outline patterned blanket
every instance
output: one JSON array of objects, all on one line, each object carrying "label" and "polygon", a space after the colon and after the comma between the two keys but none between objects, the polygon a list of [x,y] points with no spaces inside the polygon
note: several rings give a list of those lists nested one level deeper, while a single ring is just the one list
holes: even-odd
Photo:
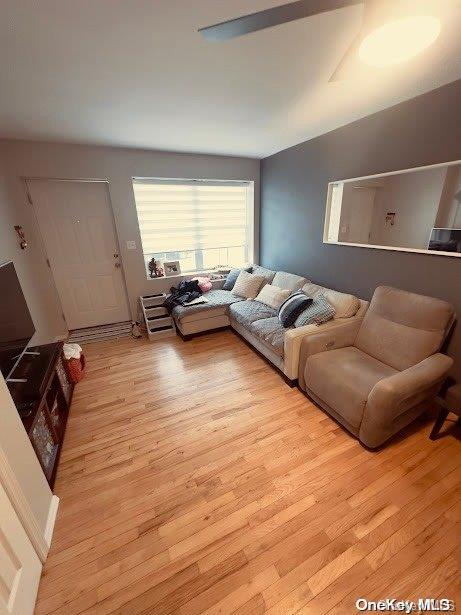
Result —
[{"label": "patterned blanket", "polygon": [[178,305],[173,308],[172,314],[179,322],[186,315],[212,309],[223,306],[228,306],[236,302],[243,301],[244,299],[234,295],[229,291],[217,289],[219,290],[211,290],[204,295],[207,300],[207,304],[184,306]]}]

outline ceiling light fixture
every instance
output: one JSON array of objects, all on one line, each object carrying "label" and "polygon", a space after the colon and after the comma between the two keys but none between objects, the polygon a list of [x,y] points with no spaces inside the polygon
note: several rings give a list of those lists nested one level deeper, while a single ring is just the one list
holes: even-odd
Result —
[{"label": "ceiling light fixture", "polygon": [[434,43],[441,31],[441,22],[436,16],[418,15],[389,22],[375,29],[363,39],[359,48],[359,57],[366,64],[380,68],[394,65],[410,59]]}]

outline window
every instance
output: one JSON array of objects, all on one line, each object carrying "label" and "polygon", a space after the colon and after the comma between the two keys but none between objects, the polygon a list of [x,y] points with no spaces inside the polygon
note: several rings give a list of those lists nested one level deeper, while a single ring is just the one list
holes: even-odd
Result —
[{"label": "window", "polygon": [[180,260],[182,273],[208,270],[218,266],[240,266],[253,261],[253,219],[254,213],[253,182],[193,180],[133,179],[133,185],[142,244],[146,265],[153,256],[157,260]]}]

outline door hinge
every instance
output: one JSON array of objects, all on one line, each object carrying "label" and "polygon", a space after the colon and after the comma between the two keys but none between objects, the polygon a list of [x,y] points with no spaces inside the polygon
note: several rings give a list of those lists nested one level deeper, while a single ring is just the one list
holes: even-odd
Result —
[{"label": "door hinge", "polygon": [[49,260],[50,259],[46,258],[46,263],[49,269],[50,268],[51,270],[51,265]]}]

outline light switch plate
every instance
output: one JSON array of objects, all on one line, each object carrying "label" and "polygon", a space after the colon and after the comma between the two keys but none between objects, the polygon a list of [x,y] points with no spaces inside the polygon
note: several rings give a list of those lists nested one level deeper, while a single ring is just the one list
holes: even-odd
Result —
[{"label": "light switch plate", "polygon": [[126,241],[126,246],[128,250],[135,250],[136,248],[136,242],[134,241]]}]

